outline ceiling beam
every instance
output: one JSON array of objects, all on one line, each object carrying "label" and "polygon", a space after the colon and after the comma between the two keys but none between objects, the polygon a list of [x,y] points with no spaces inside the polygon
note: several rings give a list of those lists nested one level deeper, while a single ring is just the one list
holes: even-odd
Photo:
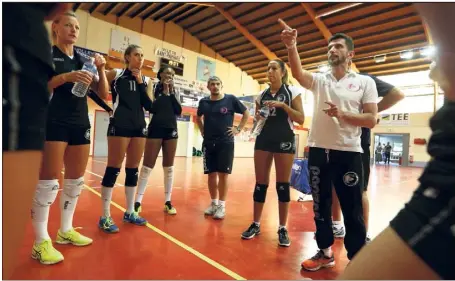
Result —
[{"label": "ceiling beam", "polygon": [[433,45],[433,41],[431,33],[429,28],[426,22],[422,19],[422,23],[424,30],[427,40],[430,45]]},{"label": "ceiling beam", "polygon": [[119,3],[111,3],[107,9],[103,12],[103,16],[104,14],[105,16],[111,12]]},{"label": "ceiling beam", "polygon": [[259,40],[253,35],[243,26],[236,20],[234,19],[230,13],[226,11],[218,5],[215,5],[215,7],[233,26],[246,38],[257,48],[266,56],[269,60],[278,59],[278,58],[275,53],[274,53],[270,50]]},{"label": "ceiling beam", "polygon": [[[301,4],[304,9],[309,16],[320,31],[326,40],[328,42],[332,35],[332,34],[327,27],[322,21],[322,20],[318,18],[314,10],[310,5],[309,3],[304,3],[302,2]],[[351,66],[353,70],[358,72],[358,70],[354,63],[352,62]]]},{"label": "ceiling beam", "polygon": [[126,15],[133,9],[139,5],[139,3],[130,3],[126,5],[122,10],[117,13],[117,17],[122,17],[120,16]]}]

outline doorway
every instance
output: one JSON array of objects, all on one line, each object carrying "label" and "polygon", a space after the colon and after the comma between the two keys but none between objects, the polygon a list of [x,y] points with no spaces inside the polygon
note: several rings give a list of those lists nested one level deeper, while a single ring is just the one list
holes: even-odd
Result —
[{"label": "doorway", "polygon": [[[374,135],[373,159],[373,163],[377,165],[409,166],[409,146],[410,134],[376,133]],[[387,155],[385,151],[390,151],[390,165],[388,162]],[[380,150],[377,149],[379,145],[382,146]],[[386,149],[387,144],[391,146]]]}]

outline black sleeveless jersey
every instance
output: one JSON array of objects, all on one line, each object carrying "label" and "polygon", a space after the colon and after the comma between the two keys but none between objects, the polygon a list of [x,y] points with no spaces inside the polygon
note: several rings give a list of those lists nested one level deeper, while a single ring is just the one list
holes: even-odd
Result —
[{"label": "black sleeveless jersey", "polygon": [[[284,110],[280,108],[270,108],[270,113],[258,138],[265,140],[276,142],[277,141],[288,141],[294,138],[294,131],[293,133],[294,126],[292,121]],[[298,90],[294,87],[283,84],[276,94],[272,95],[269,88],[262,92],[262,93],[257,100],[261,107],[265,106],[263,102],[273,100],[283,102],[291,107],[292,100],[299,95]]]},{"label": "black sleeveless jersey", "polygon": [[[99,106],[108,111],[110,110],[109,106],[100,98],[89,90],[84,97],[78,97],[72,94],[71,90],[75,83],[67,82],[54,89],[49,106],[47,120],[52,123],[68,126],[72,126],[84,128],[90,127],[90,124],[88,116],[88,111],[87,96],[93,99]],[[89,59],[85,56],[81,55],[76,51],[73,52],[74,56],[71,58],[61,51],[57,46],[52,46],[52,53],[53,61],[55,68],[55,76],[73,71],[81,70],[84,63]]]},{"label": "black sleeveless jersey", "polygon": [[177,116],[182,114],[182,108],[178,100],[179,98],[177,92],[166,96],[163,92],[163,86],[160,82],[154,86],[154,99],[153,112],[152,110],[153,115],[150,122],[149,127],[156,128],[164,128],[177,129]]},{"label": "black sleeveless jersey", "polygon": [[134,77],[129,69],[116,69],[117,74],[111,85],[113,108],[113,119],[114,125],[123,128],[132,130],[144,128],[146,125],[144,108],[150,112],[152,108],[152,100],[148,97],[146,89],[150,80],[144,76],[142,77],[143,81],[143,84],[138,84],[135,77]]}]

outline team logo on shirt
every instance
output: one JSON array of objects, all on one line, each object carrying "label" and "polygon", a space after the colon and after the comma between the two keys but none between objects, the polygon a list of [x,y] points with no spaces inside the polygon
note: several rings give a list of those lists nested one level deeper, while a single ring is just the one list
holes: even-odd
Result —
[{"label": "team logo on shirt", "polygon": [[352,83],[350,83],[347,87],[347,89],[351,91],[356,92],[360,90],[360,86],[358,85],[356,85]]},{"label": "team logo on shirt", "polygon": [[86,131],[84,137],[88,140],[90,140],[90,129],[86,129],[88,130]]},{"label": "team logo on shirt", "polygon": [[223,107],[220,109],[220,113],[225,114],[229,111],[228,110],[227,107]]},{"label": "team logo on shirt", "polygon": [[343,181],[346,186],[350,186],[351,187],[357,185],[359,181],[359,177],[357,173],[353,172],[347,172],[343,177]]},{"label": "team logo on shirt", "polygon": [[288,151],[286,150],[290,150],[293,146],[291,142],[282,142],[280,145],[280,149],[283,150]]},{"label": "team logo on shirt", "polygon": [[285,95],[283,94],[279,94],[277,97],[277,101],[282,102],[286,101],[285,100]]}]

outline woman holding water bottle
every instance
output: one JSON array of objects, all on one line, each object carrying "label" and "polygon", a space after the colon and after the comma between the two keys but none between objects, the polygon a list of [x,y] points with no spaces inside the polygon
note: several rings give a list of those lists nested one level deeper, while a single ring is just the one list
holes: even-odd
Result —
[{"label": "woman holding water bottle", "polygon": [[[66,12],[54,20],[52,24],[53,39],[55,44],[52,48],[52,55],[55,68],[55,74],[48,83],[48,87],[52,95],[48,110],[46,130],[46,138],[40,174],[40,179],[36,189],[32,207],[32,220],[35,233],[35,240],[32,251],[32,258],[43,264],[53,264],[63,261],[63,255],[53,247],[52,242],[47,230],[50,205],[55,201],[59,188],[59,177],[64,164],[65,169],[64,184],[60,198],[61,224],[56,236],[56,242],[60,244],[71,244],[77,246],[83,246],[91,244],[92,240],[76,231],[73,227],[73,217],[78,198],[84,185],[84,175],[89,155],[90,143],[90,125],[88,115],[87,95],[88,85],[102,98],[108,97],[108,86],[105,71],[105,59],[96,53],[94,60],[85,58],[75,52],[74,47],[79,35],[79,23],[74,13]],[[93,83],[94,69],[99,77],[99,82]],[[94,99],[105,108],[109,107],[100,99]],[[84,68],[89,70],[82,70],[85,61]]]},{"label": "woman holding water bottle", "polygon": [[256,101],[256,123],[253,131],[253,135],[257,135],[254,155],[256,182],[253,196],[254,202],[254,215],[253,222],[246,231],[242,233],[242,239],[251,239],[260,233],[260,221],[269,183],[270,171],[273,160],[275,162],[276,176],[276,187],[279,203],[279,221],[278,238],[280,246],[290,246],[290,241],[286,227],[290,198],[290,179],[294,156],[296,150],[293,129],[293,121],[303,125],[305,118],[300,94],[297,88],[288,85],[288,73],[283,61],[277,59],[269,62],[267,72],[267,76],[270,82],[270,87],[261,93]]},{"label": "woman holding water bottle", "polygon": [[110,205],[114,186],[121,167],[126,155],[125,171],[126,175],[124,183],[127,209],[123,216],[123,221],[133,224],[144,226],[147,221],[141,217],[134,211],[135,189],[138,179],[138,167],[144,151],[145,143],[147,132],[144,110],[152,111],[152,101],[150,98],[152,88],[152,84],[150,79],[142,75],[141,71],[144,61],[144,56],[142,48],[136,45],[129,45],[125,51],[124,58],[126,65],[126,69],[115,69],[107,72],[107,78],[112,90],[112,98],[114,106],[113,115],[111,116],[107,134],[108,138],[108,162],[102,182],[102,215],[99,220],[98,227],[106,233],[116,233],[120,230],[112,218],[110,212]]}]

